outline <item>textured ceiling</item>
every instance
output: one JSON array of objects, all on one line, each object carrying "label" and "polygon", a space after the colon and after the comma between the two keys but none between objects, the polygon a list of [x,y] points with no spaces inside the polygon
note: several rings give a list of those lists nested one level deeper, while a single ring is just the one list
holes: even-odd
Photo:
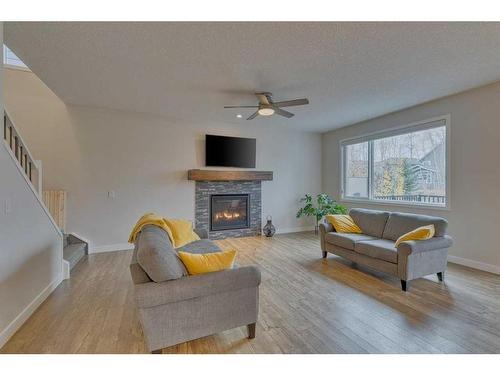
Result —
[{"label": "textured ceiling", "polygon": [[252,105],[257,101],[252,93],[256,91],[271,91],[277,100],[308,97],[311,105],[289,109],[297,115],[289,120],[276,116],[246,122],[250,127],[265,123],[284,123],[291,128],[312,131],[326,131],[495,81],[500,80],[500,23],[73,23],[36,23],[8,22],[4,24],[4,41],[65,103],[128,110],[162,115],[180,122],[240,123],[246,120],[235,118],[238,112],[248,117],[252,110],[223,110],[224,105]]}]

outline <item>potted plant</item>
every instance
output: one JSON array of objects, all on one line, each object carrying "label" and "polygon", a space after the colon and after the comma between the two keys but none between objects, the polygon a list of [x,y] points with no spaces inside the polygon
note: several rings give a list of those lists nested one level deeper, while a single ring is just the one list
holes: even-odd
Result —
[{"label": "potted plant", "polygon": [[303,216],[311,216],[315,217],[316,222],[315,227],[315,233],[318,233],[319,226],[319,222],[325,215],[334,214],[347,214],[347,208],[339,204],[335,201],[328,195],[324,193],[316,195],[316,201],[317,202],[313,203],[313,199],[311,195],[307,194],[299,201],[305,203],[304,207],[300,208],[296,215],[297,219]]}]

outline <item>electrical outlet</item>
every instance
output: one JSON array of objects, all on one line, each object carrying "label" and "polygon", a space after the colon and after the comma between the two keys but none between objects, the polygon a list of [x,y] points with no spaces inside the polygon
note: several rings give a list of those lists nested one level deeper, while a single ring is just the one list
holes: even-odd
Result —
[{"label": "electrical outlet", "polygon": [[108,198],[114,199],[115,197],[115,191],[111,190],[109,191],[108,192]]}]

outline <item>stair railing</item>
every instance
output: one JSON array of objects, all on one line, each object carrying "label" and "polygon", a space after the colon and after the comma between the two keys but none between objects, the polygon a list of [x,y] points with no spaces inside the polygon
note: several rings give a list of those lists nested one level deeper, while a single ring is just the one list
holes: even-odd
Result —
[{"label": "stair railing", "polygon": [[4,111],[3,134],[4,141],[9,149],[10,149],[21,169],[27,178],[41,197],[42,191],[42,174],[41,163],[34,159],[11,119],[6,111]]}]

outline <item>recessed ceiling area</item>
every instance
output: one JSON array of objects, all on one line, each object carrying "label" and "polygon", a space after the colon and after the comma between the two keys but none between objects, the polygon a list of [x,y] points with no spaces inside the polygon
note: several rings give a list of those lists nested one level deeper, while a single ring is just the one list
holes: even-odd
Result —
[{"label": "recessed ceiling area", "polygon": [[287,120],[279,116],[260,117],[248,122],[248,126],[258,126],[262,123],[283,124],[293,129],[320,132],[341,127],[485,84],[500,80],[500,23],[213,23],[152,23],[130,22],[110,23],[54,22],[4,22],[4,42],[64,101],[69,104],[151,113],[182,122],[241,124],[253,111],[223,109],[224,105],[256,105],[255,92],[268,91],[273,93],[276,101],[307,97],[310,101],[309,105],[294,108],[295,117]]}]

